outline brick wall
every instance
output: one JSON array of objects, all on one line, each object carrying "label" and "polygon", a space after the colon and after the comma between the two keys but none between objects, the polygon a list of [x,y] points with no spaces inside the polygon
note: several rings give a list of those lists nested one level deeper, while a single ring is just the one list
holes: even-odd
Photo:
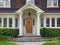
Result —
[{"label": "brick wall", "polygon": [[16,8],[21,8],[25,3],[23,0],[16,0]]},{"label": "brick wall", "polygon": [[35,0],[35,5],[39,7],[40,8],[42,8],[42,1],[40,0]]},{"label": "brick wall", "polygon": [[[14,8],[20,8],[25,5],[26,1],[27,0],[11,0],[11,7]],[[35,0],[35,5],[39,7],[40,8],[46,8],[47,4],[47,0]],[[60,0],[58,1],[59,3],[59,8],[60,6]]]}]

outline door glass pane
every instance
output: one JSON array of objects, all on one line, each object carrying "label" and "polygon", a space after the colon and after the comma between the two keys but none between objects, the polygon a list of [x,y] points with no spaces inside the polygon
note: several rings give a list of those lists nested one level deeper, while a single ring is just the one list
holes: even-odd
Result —
[{"label": "door glass pane", "polygon": [[7,18],[4,18],[3,23],[4,23],[4,27],[7,27]]},{"label": "door glass pane", "polygon": [[12,27],[12,18],[9,18],[9,27]]}]

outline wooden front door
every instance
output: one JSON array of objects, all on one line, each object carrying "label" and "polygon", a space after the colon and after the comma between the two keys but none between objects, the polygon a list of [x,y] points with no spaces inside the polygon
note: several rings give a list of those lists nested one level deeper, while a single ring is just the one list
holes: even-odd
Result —
[{"label": "wooden front door", "polygon": [[32,32],[32,18],[26,18],[26,33],[27,33],[31,34]]}]

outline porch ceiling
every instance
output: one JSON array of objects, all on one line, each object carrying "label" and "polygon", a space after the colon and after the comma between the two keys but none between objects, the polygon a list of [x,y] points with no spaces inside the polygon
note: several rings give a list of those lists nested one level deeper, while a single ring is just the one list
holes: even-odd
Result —
[{"label": "porch ceiling", "polygon": [[31,15],[36,15],[36,11],[32,9],[27,9],[23,11],[23,15],[28,15],[29,11]]}]

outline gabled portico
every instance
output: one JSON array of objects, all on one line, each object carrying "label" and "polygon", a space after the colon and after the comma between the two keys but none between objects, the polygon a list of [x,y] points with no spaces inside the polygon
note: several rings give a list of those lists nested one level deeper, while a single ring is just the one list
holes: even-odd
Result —
[{"label": "gabled portico", "polygon": [[[27,12],[25,10],[27,10],[27,9],[31,9],[35,11],[35,14],[36,14],[36,30],[37,31],[36,34],[37,36],[40,36],[40,16],[44,11],[39,8],[33,4],[31,3],[27,3],[23,7],[16,11],[16,13],[18,13],[19,14],[19,36],[23,36],[23,14],[24,14],[24,11]],[[32,24],[30,23],[29,25]],[[29,19],[31,19],[29,18]],[[27,28],[25,27],[25,28]],[[28,11],[27,11],[28,12]],[[31,11],[32,12],[32,11]],[[34,12],[33,12],[34,13]],[[33,17],[32,17],[33,18]],[[31,22],[31,21],[30,21]],[[31,29],[30,30],[31,30]],[[33,29],[32,30],[33,30]]]}]

